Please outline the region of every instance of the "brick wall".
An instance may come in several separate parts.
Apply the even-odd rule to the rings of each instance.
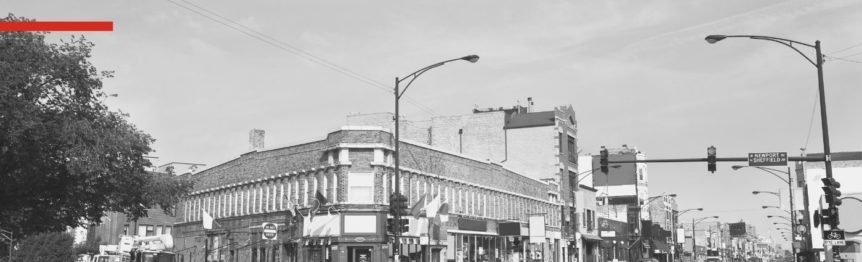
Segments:
[[[435,117],[431,119],[431,145],[453,152],[458,152],[480,159],[489,159],[494,162],[499,162],[505,159],[505,134],[503,128],[505,121],[505,114],[501,111],[489,112],[465,115]]]

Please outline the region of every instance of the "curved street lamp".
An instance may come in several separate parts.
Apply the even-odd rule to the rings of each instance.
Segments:
[[[775,217],[776,218],[780,218],[784,219],[788,221],[792,221],[791,218],[787,217],[788,216],[776,215],[767,215],[767,218],[771,218]]]
[[[705,209],[701,208],[691,208],[682,210],[679,211],[674,213],[673,216],[673,222],[674,224],[672,232],[672,239],[673,243],[674,251],[671,255],[672,261],[676,259],[676,254],[675,250],[677,245],[677,241],[676,230],[678,222],[679,217],[688,212],[693,211],[702,211]]]
[[[815,41],[814,45],[792,40],[781,38],[767,36],[751,35],[708,35],[705,39],[708,43],[713,44],[718,42],[727,38],[745,38],[769,41],[781,44],[792,49],[801,55],[809,62],[816,67],[818,79],[818,85],[823,143],[824,151],[824,163],[826,174],[826,178],[833,178],[832,170],[830,146],[829,140],[825,96],[825,90],[823,78],[823,57],[819,40]],[[814,60],[810,58],[793,45],[807,46],[815,49],[816,56]]]
[[[762,171],[764,171],[772,175],[787,184],[789,195],[788,193],[790,212],[790,222],[794,225],[790,226],[795,228],[796,218],[794,200],[794,191],[792,183],[792,175],[789,165],[786,171],[767,167],[755,166],[744,166],[736,165],[731,168],[737,170],[744,168],[756,168]],[[781,197],[779,193],[764,191],[753,191],[752,194],[764,193],[768,193],[776,195],[779,199],[779,203]],[[795,229],[792,231],[793,239],[795,239],[796,235]],[[794,247],[792,250],[793,254],[796,255],[797,249]],[[803,209],[807,211],[803,214],[808,217],[807,206]],[[787,176],[786,180],[782,176],[778,174],[781,173]]]
[[[820,41],[816,40],[814,45],[792,40],[781,38],[767,36],[751,35],[708,35],[705,39],[708,43],[713,44],[728,38],[747,38],[757,40],[762,40],[774,42],[783,45],[792,49],[802,56],[817,69],[818,89],[823,146],[823,156],[826,178],[833,179],[832,164],[832,160],[830,147],[828,127],[825,89],[823,75],[823,58]],[[795,47],[797,46],[805,46],[814,49],[816,57],[813,60]],[[814,255],[806,255],[808,261],[815,261]],[[806,244],[808,249],[812,248],[809,237]],[[789,175],[790,171],[788,166],[788,185],[791,180]],[[791,203],[791,211],[794,207]],[[810,217],[806,211],[806,217]],[[761,168],[763,171],[768,169]],[[791,202],[793,198],[791,194]],[[794,255],[796,253],[794,247]]]
[[[400,142],[399,131],[399,121],[400,119],[399,104],[400,99],[409,87],[419,76],[432,69],[443,65],[450,62],[462,60],[474,63],[479,60],[479,55],[469,55],[462,57],[448,60],[429,65],[403,77],[399,78],[395,78],[394,94],[395,100],[395,125],[394,160],[395,184],[394,182],[395,191],[395,195],[400,196],[400,163],[399,146]],[[400,244],[399,240],[400,230],[395,230],[393,238],[394,243],[393,248],[393,252],[397,258],[400,256]],[[400,229],[400,214],[396,211],[393,219],[394,227]],[[405,86],[403,90],[399,90],[400,83],[409,78],[410,80]],[[390,206],[392,200],[390,198]]]
[[[787,213],[791,215],[792,215],[792,213],[786,210],[782,209],[778,206],[773,206],[766,205],[762,206],[762,210],[763,209],[773,208],[778,209]]]

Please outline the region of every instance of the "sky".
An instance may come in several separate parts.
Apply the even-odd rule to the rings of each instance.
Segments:
[[[809,152],[822,152],[823,146],[817,90],[816,68],[793,50],[773,42],[736,38],[709,45],[703,37],[713,34],[742,34],[780,37],[810,43],[820,39],[826,59],[824,73],[831,151],[862,151],[862,90],[857,85],[862,82],[862,3],[855,1],[788,1],[784,0],[678,1],[499,1],[287,1],[264,0],[236,1],[164,0],[146,1],[112,0],[56,1],[0,0],[0,12],[40,20],[113,20],[114,32],[80,33],[95,44],[92,61],[101,70],[115,70],[115,77],[103,81],[110,108],[130,114],[129,121],[158,140],[152,145],[161,164],[174,161],[218,165],[248,151],[248,130],[255,128],[266,130],[266,146],[290,145],[319,139],[344,125],[347,114],[393,112],[393,80],[433,63],[472,54],[482,57],[478,63],[455,62],[426,73],[412,85],[402,100],[402,112],[411,120],[470,113],[473,108],[511,107],[532,97],[538,112],[569,104],[577,113],[579,147],[583,153],[597,154],[600,147],[634,146],[652,159],[705,157],[707,146],[716,145],[719,157],[745,157],[750,152],[787,152],[795,157],[803,147]],[[707,172],[705,163],[649,164],[650,193],[676,193],[680,208],[704,207],[705,212],[690,212],[680,219],[717,215],[722,222],[750,221],[763,234],[780,239],[767,215],[782,214],[777,210],[763,210],[759,206],[777,204],[775,196],[750,194],[754,190],[778,191],[783,183],[769,174],[752,170],[733,171],[729,166],[742,163],[719,163],[717,173]],[[67,39],[71,33],[52,33],[50,40]],[[807,57],[815,57],[813,48],[797,46]]]

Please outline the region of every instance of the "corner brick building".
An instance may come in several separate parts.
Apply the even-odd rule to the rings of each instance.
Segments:
[[[232,160],[190,176],[196,183],[193,193],[182,201],[179,214],[183,221],[174,227],[175,249],[185,261],[202,261],[206,252],[210,261],[359,261],[363,256],[371,261],[388,261],[391,254],[391,239],[385,228],[388,211],[388,197],[392,191],[392,136],[386,129],[373,127],[346,127],[327,135],[326,139],[288,147],[252,151]],[[438,230],[431,230],[433,239],[420,245],[420,236],[427,235],[428,222],[410,217],[411,228],[402,243],[405,254],[418,260],[430,255],[433,261],[457,257],[471,261],[508,256],[534,251],[521,236],[499,236],[498,223],[526,223],[528,214],[546,213],[548,236],[545,254],[559,256],[559,241],[560,216],[558,203],[548,200],[548,193],[558,190],[554,184],[521,175],[494,163],[438,149],[416,142],[402,141],[403,189],[412,205],[423,194],[436,194],[451,205],[452,218]],[[262,241],[260,225],[266,221],[281,224],[277,241]],[[307,216],[318,190],[330,201],[316,212],[313,220]],[[298,204],[300,213],[306,217],[298,223],[289,222],[288,207],[290,202]],[[204,210],[216,219],[213,230],[203,230],[202,223]]]

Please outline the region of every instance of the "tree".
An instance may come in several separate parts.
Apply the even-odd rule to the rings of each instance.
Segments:
[[[57,232],[51,233],[42,233],[33,235],[25,239],[19,244],[18,249],[14,254],[13,261],[44,262],[63,262],[74,261],[75,255],[73,248],[73,244],[74,240],[73,236],[67,233]]]
[[[146,172],[151,163],[143,156],[152,151],[150,145],[154,139],[128,122],[127,115],[109,110],[102,100],[107,96],[102,90],[102,79],[111,77],[111,72],[98,70],[88,61],[93,45],[81,36],[46,44],[43,32],[0,32],[0,182],[0,228],[14,231],[16,236],[25,236],[33,233],[65,230],[67,226],[75,227],[100,220],[106,212],[113,211],[125,213],[133,219],[147,215],[145,209],[158,206],[169,212],[179,199],[191,190],[191,183],[168,174]],[[28,21],[10,14],[4,21]]]

